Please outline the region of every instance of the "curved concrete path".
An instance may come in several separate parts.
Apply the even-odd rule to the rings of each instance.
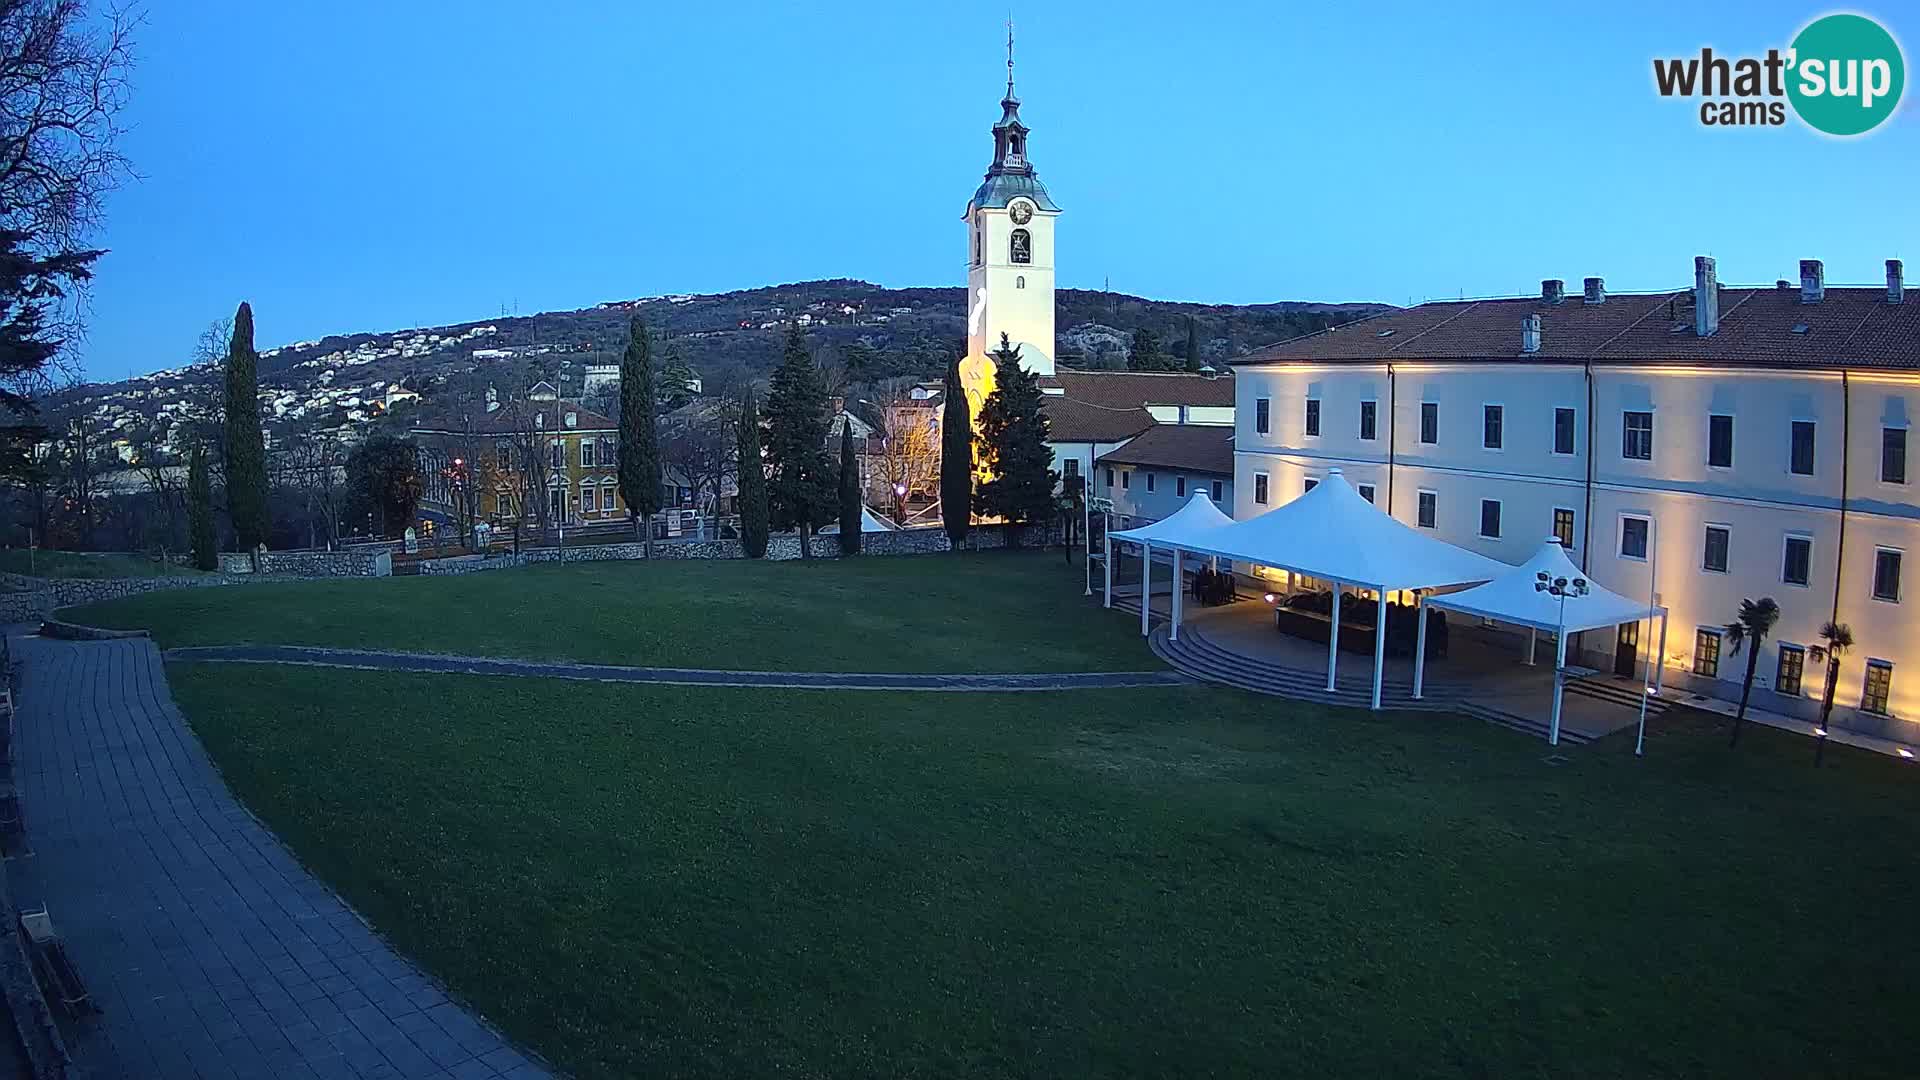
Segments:
[[[750,671],[622,666],[296,646],[246,646],[177,647],[166,651],[165,659],[178,661],[289,664],[367,670],[545,677],[592,681],[703,686],[856,690],[974,691],[979,692],[1040,691],[1182,685],[1192,681],[1177,671],[1013,674],[914,674]]]
[[[18,636],[10,641],[20,680],[17,766],[30,854],[7,865],[17,904],[30,909],[46,903],[102,1013],[67,1026],[74,1061],[89,1078],[389,1078],[544,1077],[548,1075],[386,945],[347,905],[307,872],[268,830],[236,802],[171,699],[158,650],[145,638],[77,643]]]

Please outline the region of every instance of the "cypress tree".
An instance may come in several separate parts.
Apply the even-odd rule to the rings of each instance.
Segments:
[[[943,392],[942,441],[940,488],[944,526],[953,550],[960,550],[970,529],[973,471],[973,440],[969,404],[958,372],[958,359],[949,361]]]
[[[1054,508],[1053,493],[1058,478],[1051,468],[1052,453],[1047,444],[1048,424],[1042,405],[1043,397],[1036,376],[1018,363],[1018,352],[1003,333],[1000,347],[991,354],[997,367],[996,388],[983,405],[981,416],[982,453],[993,478],[981,485],[976,497],[981,512],[1002,517],[1008,526],[1008,545],[1017,546],[1018,526],[1029,522],[1048,520]]]
[[[621,361],[619,439],[617,465],[619,487],[630,516],[647,547],[647,554],[651,556],[651,519],[662,507],[662,471],[655,412],[654,390],[649,336],[642,316],[635,314],[630,321],[630,337]]]
[[[770,525],[777,530],[796,530],[800,534],[802,558],[810,557],[809,537],[816,526],[827,521],[834,505],[833,469],[826,450],[828,427],[824,384],[797,324],[790,324],[781,364],[773,372],[769,394],[767,452],[770,469],[768,496]]]
[[[259,419],[257,380],[258,357],[254,347],[253,318],[249,304],[242,301],[236,313],[226,362],[224,413],[227,497],[229,512],[240,548],[250,551],[265,540],[269,531],[265,451]]]
[[[190,452],[187,493],[191,549],[193,564],[198,570],[209,571],[217,569],[217,537],[212,500],[211,478],[205,445],[196,439]]]
[[[1198,337],[1197,321],[1191,314],[1186,317],[1186,327],[1187,333],[1185,353],[1185,367],[1187,371],[1197,373],[1205,366]]]
[[[1167,367],[1166,359],[1157,335],[1151,329],[1142,327],[1134,332],[1127,363],[1128,371],[1160,371]]]
[[[861,551],[862,533],[862,503],[858,469],[853,449],[850,417],[843,425],[840,455],[839,493],[839,544],[842,555],[856,555]]]
[[[759,559],[765,557],[769,539],[769,526],[766,476],[760,437],[761,423],[752,391],[749,386],[737,423],[738,459],[738,507],[741,520],[741,538],[747,558]]]

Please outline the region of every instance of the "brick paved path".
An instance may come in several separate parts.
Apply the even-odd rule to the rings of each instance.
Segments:
[[[1191,680],[1173,670],[1136,672],[961,674],[778,672],[622,666],[312,647],[243,645],[182,647],[166,650],[168,660],[287,664],[373,670],[523,676],[653,684],[850,690],[1041,691],[1183,685]]]
[[[11,641],[20,672],[19,769],[30,854],[7,865],[17,903],[30,909],[46,903],[103,1012],[70,1030],[74,1060],[92,1078],[540,1077],[546,1075],[377,938],[345,904],[304,870],[269,831],[238,806],[170,698],[158,650],[146,638],[74,644],[21,636]]]

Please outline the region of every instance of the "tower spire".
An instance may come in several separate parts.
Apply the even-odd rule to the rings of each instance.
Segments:
[[[1007,21],[1007,61],[1008,77],[1006,98],[1010,100],[1016,100],[1014,90],[1014,25],[1010,15]]]

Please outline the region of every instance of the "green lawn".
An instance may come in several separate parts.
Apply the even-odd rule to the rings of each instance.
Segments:
[[[589,562],[463,575],[265,584],[226,589],[165,591],[71,609],[61,617],[111,628],[149,628],[163,646],[258,643],[315,645],[629,664],[759,670],[923,672],[1147,670],[1160,668],[1126,616],[1093,617],[1080,566],[1067,567],[1057,552],[772,562],[742,561]]]
[[[0,571],[54,578],[136,578],[199,574],[203,572],[193,568],[159,561],[146,555],[123,553],[94,553],[0,548]]]
[[[239,794],[384,932],[514,1035],[580,1076],[1911,1076],[1920,974],[1905,936],[1920,883],[1920,772],[1840,746],[1816,772],[1807,741],[1757,728],[1730,754],[1722,728],[1664,726],[1639,762],[1618,739],[1571,751],[1554,767],[1540,741],[1467,720],[1333,711],[1204,687],[1025,695],[901,694],[659,688],[471,677],[174,664],[169,671],[183,707]],[[548,626],[517,584],[513,609],[482,601],[513,574],[469,579],[472,623]],[[984,601],[964,652],[1011,667],[1010,623]],[[571,610],[592,613],[589,584],[644,598],[613,571],[524,575],[570,593]],[[871,561],[859,574],[898,574],[903,590],[932,560]],[[811,620],[781,633],[818,641],[842,632]],[[986,558],[968,583],[1023,578]],[[811,566],[786,579],[822,589],[831,569]],[[365,633],[398,635],[377,601]],[[498,639],[444,624],[442,642]],[[426,583],[395,582],[394,596],[423,596]],[[742,586],[794,568],[753,567]]]

